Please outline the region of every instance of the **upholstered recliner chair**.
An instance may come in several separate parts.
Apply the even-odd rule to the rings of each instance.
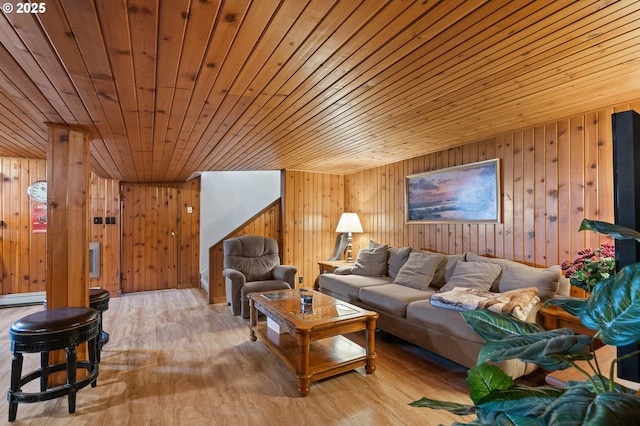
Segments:
[[[295,287],[295,277],[297,270],[295,266],[280,265],[277,241],[271,238],[260,236],[243,236],[228,239],[223,242],[224,259],[223,261],[227,303],[231,308],[233,315],[240,315],[244,318],[249,318],[249,307],[247,295],[252,292],[287,289]]]

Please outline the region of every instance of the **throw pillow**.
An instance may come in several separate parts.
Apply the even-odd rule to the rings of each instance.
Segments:
[[[373,240],[369,240],[369,242],[367,248],[368,249],[372,249],[377,248],[382,246],[383,244],[377,242]]]
[[[338,275],[350,275],[352,272],[353,266],[343,266],[336,268],[333,272],[333,274]]]
[[[502,270],[501,266],[493,263],[483,262],[457,262],[452,275],[448,282],[441,289],[441,291],[448,291],[458,287],[488,291],[496,279],[500,274]]]
[[[434,277],[429,287],[440,288],[444,286],[453,273],[455,266],[458,261],[465,261],[465,253],[461,254],[445,254],[443,260],[440,264],[436,270]],[[438,253],[426,250],[423,250],[427,253],[434,254],[438,254]]]
[[[488,262],[500,265],[503,271],[498,280],[493,285],[491,291],[496,292],[503,292],[515,289],[529,287],[538,287],[540,300],[544,301],[554,296],[558,289],[561,276],[561,271],[556,265],[545,269],[523,264],[509,260],[497,258],[492,258],[471,253],[467,253],[467,262]]]
[[[426,290],[433,278],[437,267],[443,259],[443,255],[437,254],[429,254],[418,251],[412,251],[409,255],[408,259],[400,269],[393,283],[421,290]]]
[[[387,275],[391,277],[391,278],[395,278],[398,272],[407,260],[411,251],[412,251],[411,247],[407,246],[407,247],[398,248],[388,247]],[[383,245],[373,240],[370,240],[367,249],[372,249],[377,248]]]
[[[388,267],[388,274],[391,278],[395,278],[402,267],[408,259],[411,252],[411,247],[405,247],[401,248],[389,248]]]
[[[385,276],[387,272],[387,264],[388,246],[386,245],[385,245],[371,249],[361,249],[358,254],[355,264],[351,271],[352,274],[370,276]]]

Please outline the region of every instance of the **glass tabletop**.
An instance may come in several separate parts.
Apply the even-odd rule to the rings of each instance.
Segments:
[[[300,319],[306,321],[316,321],[321,319],[334,318],[358,313],[360,312],[345,305],[339,304],[332,306],[327,306],[314,308],[314,305],[301,305],[299,311],[291,311],[290,313]]]
[[[267,304],[282,314],[287,314],[305,322],[310,322],[322,320],[329,320],[356,314],[362,314],[363,311],[352,305],[316,291],[308,289],[291,289],[287,290],[271,291],[260,294],[260,297],[267,300]],[[312,296],[312,303],[303,303],[303,296],[307,297]]]
[[[264,294],[260,295],[263,297],[271,301],[282,300],[292,297],[291,296],[288,292],[281,291],[279,292],[271,292]]]

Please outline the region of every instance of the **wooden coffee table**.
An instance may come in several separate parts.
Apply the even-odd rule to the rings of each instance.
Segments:
[[[251,340],[255,341],[258,334],[262,341],[284,364],[296,376],[299,394],[305,396],[309,395],[311,382],[336,375],[363,366],[368,374],[375,372],[375,329],[378,316],[376,312],[368,311],[313,290],[292,289],[253,293],[249,293]],[[366,331],[366,348],[362,347],[342,335],[362,330]],[[300,300],[301,291],[313,295],[313,304],[309,307],[302,307]],[[257,324],[258,311],[264,313],[275,326],[269,327],[263,322]]]

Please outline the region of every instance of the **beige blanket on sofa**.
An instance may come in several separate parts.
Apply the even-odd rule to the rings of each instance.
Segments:
[[[530,287],[508,291],[501,293],[493,293],[479,290],[460,287],[456,287],[449,291],[433,294],[430,299],[431,304],[434,306],[461,311],[468,310],[480,309],[484,308],[498,313],[503,312],[511,313],[515,317],[521,320],[525,320],[533,307],[541,301],[538,295],[538,289],[534,287]]]

